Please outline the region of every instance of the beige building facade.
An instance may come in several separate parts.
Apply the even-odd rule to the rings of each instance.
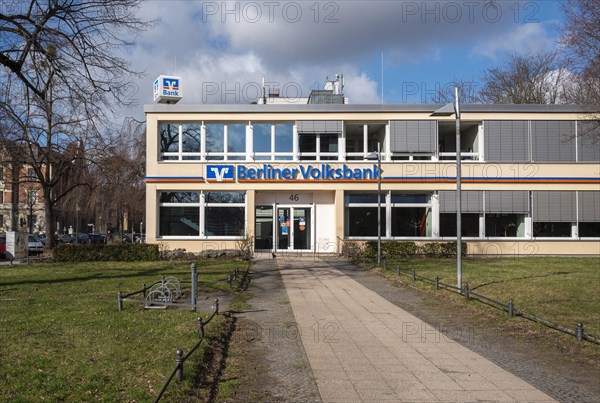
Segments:
[[[147,127],[146,205],[147,241],[196,252],[208,249],[233,249],[239,239],[252,235],[256,251],[316,253],[338,253],[345,242],[377,240],[378,194],[381,207],[381,239],[422,242],[454,241],[456,233],[456,152],[454,116],[442,117],[431,116],[440,105],[351,105],[347,104],[237,105],[146,105]],[[553,254],[600,255],[600,144],[590,139],[588,117],[583,107],[560,105],[463,105],[461,119],[462,234],[470,254],[512,255]],[[376,160],[380,148],[381,172]],[[381,192],[377,192],[380,174]]]

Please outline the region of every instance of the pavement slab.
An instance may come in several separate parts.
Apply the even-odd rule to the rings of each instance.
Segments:
[[[306,259],[276,259],[276,264],[280,272],[318,390],[324,402],[425,401],[512,401],[555,402],[552,398],[523,380],[446,336],[441,330],[428,324],[367,288],[326,262]]]

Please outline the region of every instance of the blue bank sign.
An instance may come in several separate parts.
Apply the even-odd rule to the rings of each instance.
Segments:
[[[345,164],[341,165],[322,164],[310,165],[296,165],[292,167],[277,167],[270,164],[256,165],[249,166],[245,165],[231,165],[219,164],[219,165],[206,165],[206,179],[210,182],[233,182],[236,177],[238,181],[267,181],[269,182],[280,181],[352,181],[373,180],[378,178],[379,172],[376,164],[366,168],[355,168],[349,167]]]

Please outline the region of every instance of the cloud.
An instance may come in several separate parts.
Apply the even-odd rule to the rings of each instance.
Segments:
[[[532,24],[516,25],[513,30],[495,38],[483,41],[474,46],[472,51],[472,55],[485,57],[495,61],[499,54],[508,53],[516,53],[524,55],[554,50],[557,47],[555,43],[548,35],[543,24],[539,23],[530,23]]]

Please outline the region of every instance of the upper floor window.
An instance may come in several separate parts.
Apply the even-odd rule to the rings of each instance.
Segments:
[[[293,160],[293,124],[283,123],[278,124],[264,123],[255,123],[252,125],[253,135],[253,159],[257,161],[264,160]]]
[[[201,152],[201,127],[199,123],[161,123],[159,127],[160,139],[160,160],[200,160]]]

